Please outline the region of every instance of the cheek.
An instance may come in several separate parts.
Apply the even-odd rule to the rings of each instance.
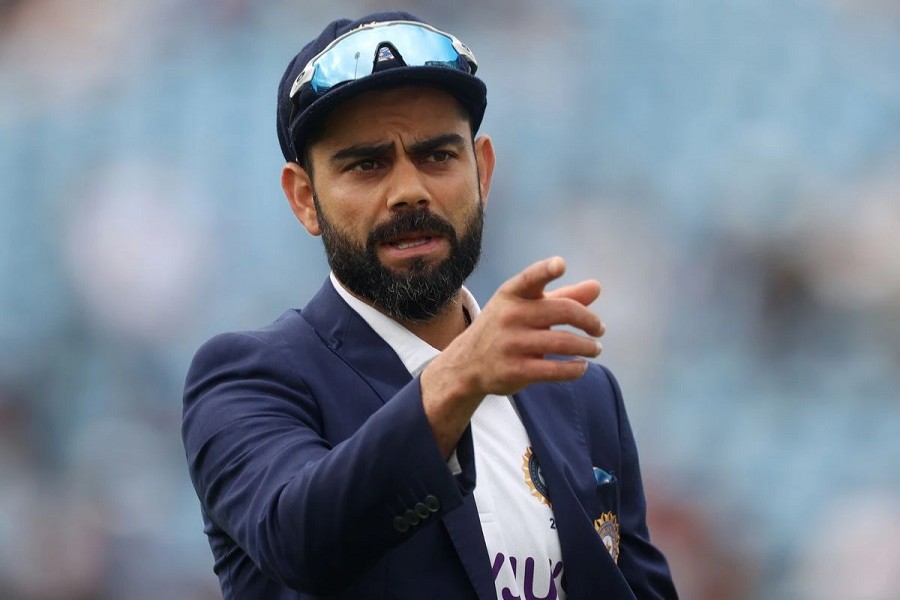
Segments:
[[[356,209],[344,209],[336,218],[336,222],[332,221],[339,229],[344,236],[352,240],[361,247],[365,247],[370,231],[373,229],[374,225],[369,216]]]
[[[319,202],[320,210],[330,225],[346,235],[351,235],[357,239],[365,239],[372,226],[374,215],[370,213],[367,203],[360,201],[357,195],[349,194],[341,194],[342,190],[332,188],[326,193],[319,193]]]
[[[454,191],[453,200],[456,203],[454,212],[457,216],[458,226],[467,224],[476,212],[481,201],[480,187],[477,178],[469,178],[459,183]]]
[[[480,197],[480,182],[478,170],[475,167],[465,170],[464,174],[460,174],[457,184],[460,195],[471,202],[477,202]]]

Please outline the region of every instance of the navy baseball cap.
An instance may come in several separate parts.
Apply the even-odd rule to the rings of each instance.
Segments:
[[[422,84],[438,86],[455,96],[471,117],[473,132],[480,126],[486,107],[486,85],[473,74],[478,66],[470,49],[451,35],[437,30],[414,15],[404,12],[379,12],[354,21],[339,19],[329,24],[316,39],[308,43],[289,63],[278,88],[276,125],[280,146],[286,160],[298,162],[313,130],[338,103],[367,90],[407,84]]]

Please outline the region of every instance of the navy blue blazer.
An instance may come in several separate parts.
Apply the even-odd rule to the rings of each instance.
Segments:
[[[476,479],[471,434],[468,429],[456,448],[462,472],[453,476],[438,450],[422,406],[418,378],[412,378],[396,354],[327,282],[304,310],[290,310],[264,329],[219,335],[199,348],[186,379],[182,433],[191,478],[200,500],[205,525],[224,599],[495,599],[492,569],[472,493]],[[564,564],[564,586],[570,599],[677,598],[665,559],[649,541],[637,452],[617,384],[607,369],[593,363],[583,378],[570,383],[530,385],[514,397],[542,470],[556,522]],[[619,552],[617,564],[595,529],[595,521],[607,512],[615,515],[619,526]],[[600,485],[594,477],[594,466],[612,474],[614,481]]]

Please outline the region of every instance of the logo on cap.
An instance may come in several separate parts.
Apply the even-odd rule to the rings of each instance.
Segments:
[[[377,57],[376,62],[381,62],[389,60],[395,60],[395,57],[389,46],[385,44],[378,49],[378,53]]]

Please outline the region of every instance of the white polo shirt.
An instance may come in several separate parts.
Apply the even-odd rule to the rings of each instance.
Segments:
[[[482,401],[471,420],[477,481],[474,494],[486,546],[491,560],[497,598],[552,598],[567,599],[561,584],[563,572],[562,556],[553,514],[539,466],[531,450],[529,439],[511,397],[489,395]],[[395,352],[413,377],[417,376],[440,352],[416,336],[397,322],[348,293],[332,272],[331,281],[339,294]],[[460,300],[472,319],[476,319],[481,309],[468,290],[463,286]],[[459,473],[455,452],[447,464],[454,473]]]

